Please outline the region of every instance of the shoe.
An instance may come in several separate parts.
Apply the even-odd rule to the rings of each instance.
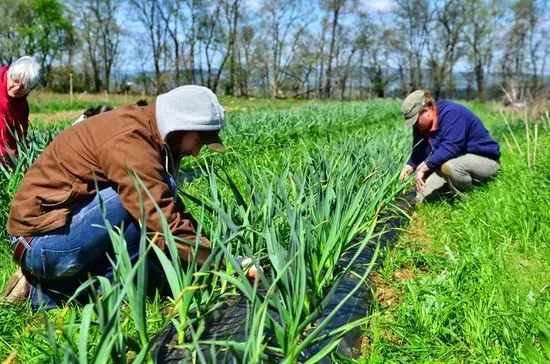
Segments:
[[[6,288],[2,294],[0,295],[0,299],[7,302],[20,302],[24,301],[29,298],[30,288],[30,284],[20,268],[9,278]]]

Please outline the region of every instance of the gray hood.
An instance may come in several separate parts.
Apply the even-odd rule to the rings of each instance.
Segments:
[[[225,112],[214,93],[206,87],[193,85],[189,85],[176,88],[169,92],[158,96],[156,102],[156,118],[158,129],[163,140],[166,140],[166,136],[171,132],[176,131],[214,131],[221,130],[225,125]]]

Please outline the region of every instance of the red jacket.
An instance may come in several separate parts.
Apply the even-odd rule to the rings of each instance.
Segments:
[[[11,153],[17,155],[17,148],[16,139],[11,132],[16,131],[20,138],[26,138],[28,128],[29,108],[26,96],[15,98],[10,97],[7,92],[7,72],[9,66],[0,67],[0,163],[6,163],[5,157]]]

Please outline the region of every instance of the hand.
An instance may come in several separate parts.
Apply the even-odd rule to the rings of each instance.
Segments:
[[[400,181],[405,181],[414,170],[414,168],[408,164],[406,164],[403,169],[400,175]]]
[[[421,193],[424,188],[425,184],[425,181],[430,171],[431,171],[429,167],[423,162],[417,168],[415,177],[416,187],[417,191]]]
[[[422,192],[424,188],[425,184],[425,173],[420,171],[417,171],[415,177],[416,189],[418,192]]]
[[[210,242],[206,237],[202,236],[199,237],[199,244],[196,250],[195,247],[195,243],[197,236],[195,232],[190,232],[180,235],[179,238],[184,242],[176,241],[176,246],[180,259],[185,262],[191,262],[194,256],[196,255],[198,265],[201,266],[205,264],[209,257],[211,253]]]
[[[240,264],[241,268],[246,274],[247,279],[251,282],[255,280],[258,281],[260,280],[260,276],[259,271],[263,272],[263,269],[260,265],[256,266],[253,262],[251,258],[237,257],[236,261]]]
[[[209,239],[201,235],[199,239],[200,243],[201,246],[206,247],[210,247],[211,245]]]

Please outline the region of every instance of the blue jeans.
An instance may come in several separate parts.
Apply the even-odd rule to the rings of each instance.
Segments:
[[[112,226],[123,230],[123,234],[126,241],[128,252],[133,262],[137,259],[139,252],[140,228],[138,223],[123,206],[117,193],[113,187],[108,187],[101,190],[92,198],[79,204],[72,212],[69,224],[60,228],[44,234],[34,236],[29,246],[22,237],[11,236],[12,249],[19,239],[26,246],[27,250],[22,263],[22,268],[27,275],[31,284],[30,298],[34,311],[40,307],[48,309],[58,307],[72,295],[83,281],[87,280],[89,275],[99,275],[112,278],[112,268],[108,257],[114,258],[114,254],[111,241],[106,228],[99,201],[102,200],[106,214],[106,218]],[[166,180],[175,196],[175,181],[168,175]]]

